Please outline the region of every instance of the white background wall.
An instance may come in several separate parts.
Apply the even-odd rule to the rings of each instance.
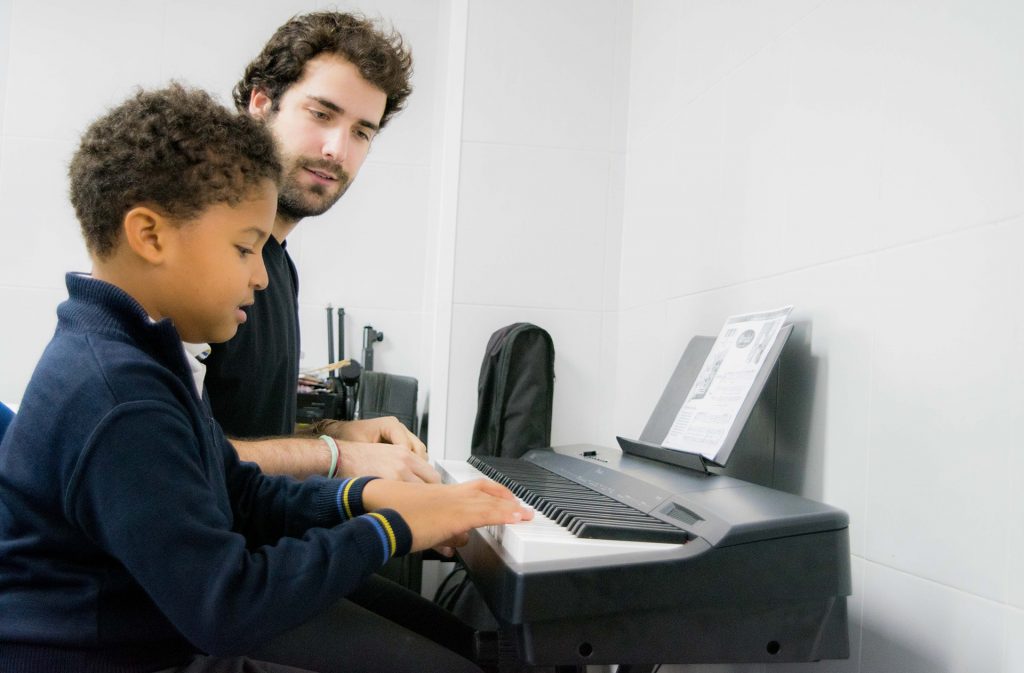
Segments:
[[[727,314],[793,303],[801,329],[779,437],[779,484],[849,511],[854,574],[850,661],[797,665],[664,667],[662,671],[931,673],[1024,672],[1024,500],[1019,496],[1024,465],[1015,423],[1024,399],[1018,346],[1024,338],[1016,297],[1024,277],[1017,261],[1024,237],[1024,5],[1014,0],[670,0],[393,1],[360,4],[392,18],[418,51],[417,90],[408,110],[385,132],[349,196],[328,216],[301,224],[293,241],[301,275],[306,358],[323,360],[323,306],[328,300],[350,309],[350,347],[367,320],[388,334],[378,353],[379,368],[426,377],[431,353],[440,354],[446,449],[450,457],[468,454],[478,368],[488,334],[510,321],[533,320],[553,333],[557,350],[554,441],[611,443],[613,434],[637,435],[690,335],[716,333]],[[79,130],[137,83],[154,84],[174,75],[225,94],[272,28],[310,2],[50,2],[0,0],[0,305],[19,327],[0,336],[0,398],[15,402],[51,329],[63,270],[87,265],[65,194],[65,164]],[[456,184],[453,215],[435,222],[437,184]],[[371,250],[349,267],[331,271],[327,248]],[[453,176],[437,158],[446,141],[462,162]],[[455,108],[463,116],[449,139],[435,134]],[[380,273],[384,249],[395,249],[400,258]]]

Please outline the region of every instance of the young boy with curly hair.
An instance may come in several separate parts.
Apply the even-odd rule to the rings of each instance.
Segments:
[[[508,490],[487,481],[457,487],[363,478],[339,480],[315,477],[305,481],[264,475],[254,464],[241,462],[212,416],[203,385],[204,367],[195,354],[232,337],[246,318],[244,309],[268,282],[261,251],[274,225],[281,169],[270,133],[258,120],[223,109],[205,93],[178,86],[138,94],[91,124],[70,164],[71,196],[93,263],[92,274],[67,274],[68,300],[58,307],[58,326],[33,375],[17,415],[0,445],[0,670],[7,672],[298,671],[245,657],[269,640],[287,639],[292,630],[317,629],[326,648],[345,626],[317,620],[392,556],[443,544],[460,544],[469,528],[529,518]],[[365,642],[358,662],[325,655],[319,671],[372,670],[374,652],[393,650],[400,644],[373,640],[372,634],[348,634]],[[477,670],[470,662],[438,647],[420,669]]]

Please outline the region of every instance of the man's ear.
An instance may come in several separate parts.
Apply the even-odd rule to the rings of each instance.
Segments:
[[[262,88],[256,87],[251,92],[248,108],[249,114],[257,118],[266,120],[268,118],[272,110],[273,101]]]
[[[122,229],[125,236],[126,242],[133,253],[151,264],[157,265],[162,262],[166,253],[168,235],[172,226],[165,216],[145,206],[137,206],[128,211],[124,216]]]

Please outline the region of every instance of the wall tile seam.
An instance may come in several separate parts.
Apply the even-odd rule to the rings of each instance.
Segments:
[[[851,557],[855,557],[861,560],[864,564],[873,566],[897,573],[904,576],[916,579],[936,587],[951,591],[966,597],[976,599],[997,607],[1008,608],[1018,612],[1024,613],[1024,606],[1017,606],[1005,600],[996,599],[973,593],[962,588],[939,581],[926,576],[916,574],[907,570],[859,555],[851,554]]]
[[[76,145],[80,138],[80,135],[69,135],[49,136],[15,133],[10,133],[5,131],[0,137],[4,140],[25,140],[66,143],[72,140]],[[70,160],[70,154],[67,158]]]
[[[431,169],[431,164],[429,160],[425,162],[415,161],[407,161],[384,159],[374,159],[372,153],[371,147],[371,153],[363,165],[363,170],[368,166],[408,167],[422,168]]]
[[[14,290],[21,291],[25,290],[51,292],[57,291],[58,292],[66,293],[66,286],[63,280],[63,271],[60,284],[50,285],[42,285],[29,283],[23,284],[0,283],[0,291],[9,290]]]
[[[3,104],[0,108],[0,141],[7,136],[5,133],[7,114],[7,109],[9,105],[8,89],[9,82],[11,46],[12,40],[9,38],[13,28],[13,2],[7,4],[8,17],[6,34],[1,36],[0,44],[3,54],[0,58],[0,62],[4,62],[6,69],[3,91],[0,91],[0,100]]]
[[[414,309],[396,308],[392,306],[370,305],[361,305],[345,303],[340,303],[332,300],[328,302],[334,309],[343,308],[346,312],[346,317],[353,311],[376,311],[398,315],[423,315],[426,313],[419,308]],[[299,308],[324,311],[327,304],[313,301],[299,301]]]
[[[480,308],[495,309],[508,309],[538,311],[559,312],[570,312],[592,314],[619,313],[615,310],[581,308],[559,307],[525,305],[507,304],[493,304],[473,302],[453,302],[452,307]]]
[[[694,94],[692,98],[683,102],[683,107],[688,106],[705,96],[719,86],[723,84],[748,63],[753,60],[763,52],[781,41],[786,35],[795,30],[805,21],[827,3],[834,0],[820,0],[817,4],[780,31],[774,36],[766,41],[758,48],[749,54],[718,78]]]
[[[662,302],[666,303],[700,296],[705,294],[738,288],[747,285],[781,278],[792,274],[796,274],[862,259],[867,260],[889,253],[926,245],[946,239],[978,233],[983,229],[1014,225],[1024,226],[1024,212],[989,222],[968,225],[949,231],[891,245],[872,249],[850,255],[832,258],[818,262],[734,282],[700,289],[690,292],[662,297],[646,302],[634,304],[623,304],[621,310],[631,310],[650,307]]]
[[[611,274],[609,270],[614,263],[616,267],[614,277],[617,282],[621,277],[623,227],[626,184],[626,172],[624,167],[622,173],[622,180],[617,194],[613,185],[615,174],[614,166],[610,162],[607,167],[606,187],[604,203],[605,220],[604,225],[604,239],[605,243],[602,247],[602,281],[601,302],[603,310],[617,311],[619,303],[618,281],[616,284],[616,291],[612,292],[608,283]],[[610,259],[609,240],[609,235],[618,220],[618,235],[614,248],[618,253],[614,260]],[[618,202],[619,208],[615,207]]]
[[[498,147],[510,149],[524,149],[558,151],[574,152],[582,154],[594,154],[613,157],[618,156],[625,157],[627,153],[627,148],[619,149],[600,148],[596,149],[556,145],[535,144],[519,143],[469,139],[464,137],[462,140],[463,145],[472,145]]]

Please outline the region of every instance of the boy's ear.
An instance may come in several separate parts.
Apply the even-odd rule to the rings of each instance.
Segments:
[[[256,87],[251,92],[248,110],[251,116],[261,119],[268,119],[271,112],[273,102],[263,89]]]
[[[137,256],[152,264],[160,264],[163,260],[166,250],[167,238],[171,224],[166,217],[145,206],[137,206],[128,211],[124,217],[123,224],[123,232],[128,246]]]

